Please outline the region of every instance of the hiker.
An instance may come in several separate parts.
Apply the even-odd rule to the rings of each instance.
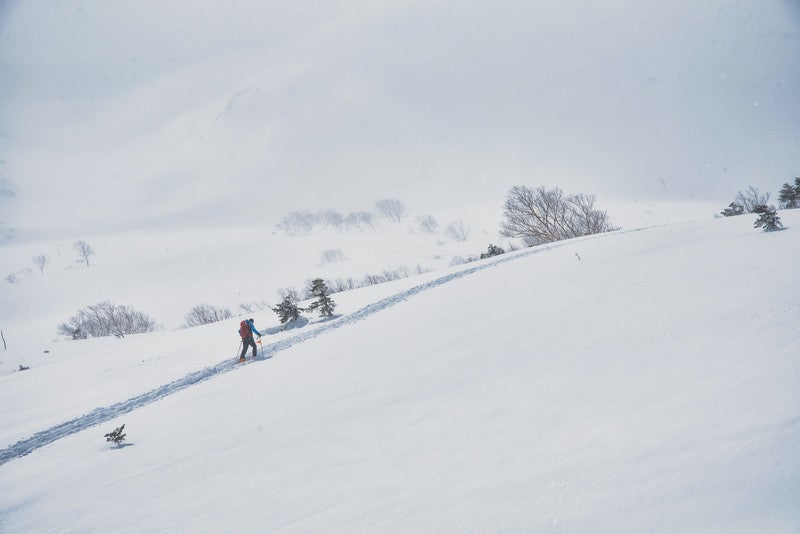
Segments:
[[[253,360],[257,355],[257,347],[253,338],[253,334],[257,335],[260,342],[261,334],[254,326],[253,319],[251,318],[241,321],[240,326],[239,333],[242,339],[242,343],[243,345],[241,354],[238,362],[245,362],[245,357],[248,347],[252,347],[252,352]]]

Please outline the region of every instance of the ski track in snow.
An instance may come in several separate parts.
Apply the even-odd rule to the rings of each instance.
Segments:
[[[0,466],[14,459],[20,458],[38,449],[70,435],[108,421],[194,385],[243,366],[235,360],[227,360],[218,364],[192,373],[142,394],[106,407],[99,407],[86,414],[39,432],[0,451]],[[604,234],[597,234],[559,243],[534,248],[518,254],[508,254],[491,261],[440,277],[387,297],[347,315],[325,324],[315,329],[269,345],[264,351],[264,357],[257,360],[268,359],[277,353],[336,329],[349,325],[402,302],[417,294],[497,265],[553,249],[574,244],[580,241],[596,238]]]

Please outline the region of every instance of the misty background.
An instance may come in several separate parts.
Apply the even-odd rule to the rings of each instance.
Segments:
[[[773,193],[800,170],[800,30],[800,9],[795,1],[678,1],[663,3],[622,0],[590,3],[578,1],[307,1],[296,3],[244,1],[93,2],[44,0],[2,2],[0,19],[0,223],[16,229],[19,237],[174,225],[275,224],[287,210],[362,209],[380,197],[400,197],[415,211],[501,204],[509,188],[515,184],[558,186],[570,193],[591,193],[611,216],[681,204],[709,218],[750,183]]]

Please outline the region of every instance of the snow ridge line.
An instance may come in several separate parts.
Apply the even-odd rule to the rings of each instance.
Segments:
[[[142,394],[106,407],[99,407],[86,414],[39,432],[0,451],[0,466],[14,459],[20,458],[36,450],[60,439],[110,420],[173,394],[186,388],[241,367],[235,360],[228,360],[192,373]],[[272,344],[265,350],[265,355],[268,359],[276,353],[331,331],[364,319],[378,312],[400,303],[417,294],[470,275],[488,268],[535,254],[575,243],[575,239],[543,247],[535,247],[518,254],[506,254],[490,262],[478,265],[443,276],[400,292],[368,305],[350,314],[308,332],[299,334]],[[596,238],[596,235],[580,239]]]

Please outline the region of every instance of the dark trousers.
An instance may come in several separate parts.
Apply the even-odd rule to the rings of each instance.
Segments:
[[[242,338],[242,342],[243,346],[241,354],[241,358],[245,357],[248,347],[252,347],[252,355],[254,359],[257,354],[257,347],[255,342],[252,336],[247,336],[249,337]]]

